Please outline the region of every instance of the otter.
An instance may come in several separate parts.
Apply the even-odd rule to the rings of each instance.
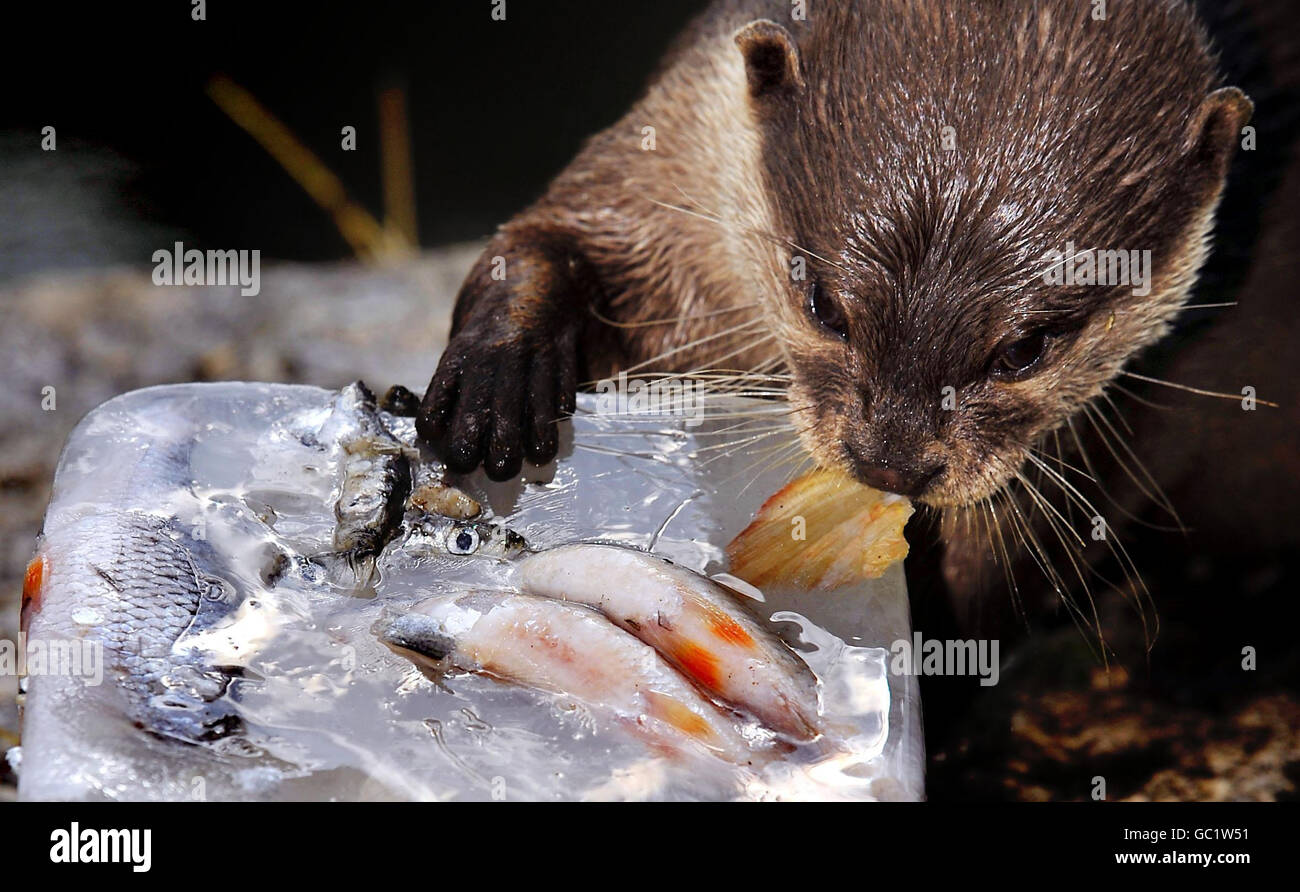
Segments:
[[[801,438],[819,465],[841,468],[864,482],[936,506],[971,505],[1007,482],[1035,442],[1100,394],[1129,358],[1164,334],[1195,281],[1231,158],[1253,107],[1239,89],[1221,86],[1208,39],[1189,7],[1164,0],[1113,4],[1103,20],[1074,0],[917,3],[906,0],[812,4],[798,20],[785,0],[720,0],[674,46],[641,101],[618,123],[593,138],[538,202],[499,229],[457,296],[452,336],[418,413],[418,429],[461,472],[482,464],[494,480],[517,476],[524,458],[543,465],[557,452],[555,420],[572,409],[578,382],[665,357],[659,371],[695,370],[725,355],[729,368],[783,370]],[[1150,289],[1046,284],[1044,258],[1068,246],[1152,252]]]
[[[671,373],[724,367],[781,386],[806,453],[820,466],[840,469],[868,485],[910,497],[942,514],[952,546],[944,571],[951,581],[971,576],[972,550],[956,542],[963,515],[994,498],[1036,461],[1034,449],[1105,394],[1131,360],[1165,336],[1187,302],[1207,253],[1216,210],[1253,105],[1239,88],[1224,85],[1209,37],[1190,4],[1173,0],[1094,4],[1065,0],[869,0],[802,4],[776,0],[717,0],[674,43],[640,101],[616,124],[593,137],[536,203],[498,229],[456,298],[451,337],[417,414],[417,431],[458,472],[482,466],[498,481],[557,455],[557,419],[573,411],[578,383],[628,369]],[[1149,258],[1149,280],[1143,286],[1058,275],[1079,254]],[[991,533],[974,548],[986,560]]]

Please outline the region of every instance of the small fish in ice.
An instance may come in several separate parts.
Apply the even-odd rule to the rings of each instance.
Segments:
[[[653,648],[617,628],[595,610],[577,604],[508,592],[476,592],[427,600],[402,613],[388,608],[372,630],[387,647],[423,666],[440,671],[448,666],[485,674],[523,686],[572,698],[598,715],[608,717],[669,752],[702,751],[739,764],[749,764],[759,756],[732,716],[717,707],[680,676]]]
[[[223,575],[212,550],[173,520],[139,512],[90,515],[43,542],[25,584],[23,613],[30,641],[54,646],[69,642],[90,642],[102,648],[106,684],[95,686],[87,682],[87,696],[114,696],[110,678],[126,693],[126,713],[136,725],[159,735],[192,742],[213,741],[240,729],[241,723],[232,705],[224,696],[238,668],[213,664],[212,656],[201,643],[203,634],[232,620],[245,599]]]
[[[487,521],[464,521],[432,515],[407,519],[408,530],[402,545],[403,552],[417,557],[425,553],[463,557],[473,557],[509,560],[526,552],[528,547],[525,538],[506,527]]]
[[[817,683],[810,669],[780,639],[741,609],[735,598],[715,582],[654,555],[621,546],[584,544],[559,547],[526,557],[519,565],[518,583],[524,592],[586,604],[602,612],[609,620],[659,651],[667,660],[711,695],[753,714],[766,725],[799,743],[815,739],[821,734]]]
[[[400,524],[411,487],[411,467],[404,446],[388,429],[381,418],[374,395],[360,380],[344,388],[334,402],[334,410],[318,435],[322,442],[337,442],[343,453],[340,493],[335,510],[337,524],[333,546],[354,564],[374,558],[394,536]]]

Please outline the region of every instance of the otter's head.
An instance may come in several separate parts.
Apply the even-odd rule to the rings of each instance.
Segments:
[[[1015,474],[1034,443],[1096,397],[1130,357],[1162,335],[1188,293],[1203,259],[1216,203],[1251,104],[1237,89],[1220,89],[1205,35],[1181,3],[1114,3],[1109,20],[1094,21],[1091,5],[1066,2],[923,3],[883,0],[868,4],[822,4],[805,23],[753,22],[736,35],[748,78],[749,100],[762,135],[765,171],[775,231],[794,245],[775,260],[770,280],[793,382],[790,393],[806,445],[821,465],[844,469],[871,485],[938,505],[968,504],[989,496]]]

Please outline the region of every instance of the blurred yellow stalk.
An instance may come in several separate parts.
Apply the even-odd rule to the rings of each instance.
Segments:
[[[360,259],[373,263],[385,263],[410,256],[416,251],[414,202],[404,101],[400,91],[386,91],[381,96],[380,110],[385,199],[390,216],[389,224],[381,224],[367,211],[349,198],[341,181],[276,118],[247,91],[222,74],[209,79],[206,91],[219,108],[261,145],[324,211],[330,214],[342,236]]]

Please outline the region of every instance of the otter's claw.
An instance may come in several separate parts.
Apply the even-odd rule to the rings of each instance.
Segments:
[[[482,463],[489,478],[500,482],[518,476],[524,459],[537,466],[552,462],[558,451],[558,420],[574,411],[576,382],[576,330],[534,332],[504,326],[491,317],[483,322],[469,324],[453,337],[440,361],[416,418],[418,435],[436,449],[453,472],[467,473]]]

